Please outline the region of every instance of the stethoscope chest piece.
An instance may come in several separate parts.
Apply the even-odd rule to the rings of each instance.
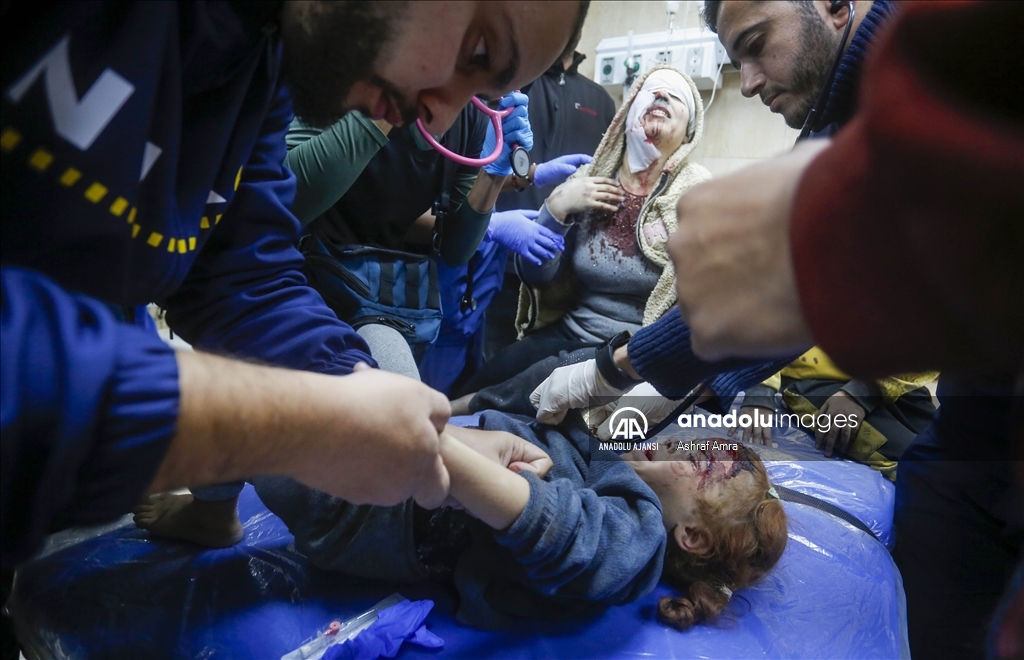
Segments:
[[[511,167],[516,177],[523,178],[527,178],[530,172],[531,164],[529,153],[522,147],[516,144],[510,154]]]

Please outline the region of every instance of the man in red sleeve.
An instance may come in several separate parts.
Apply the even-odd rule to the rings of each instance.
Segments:
[[[1023,8],[1019,3],[966,5],[913,4],[870,62],[859,113],[831,143],[806,143],[791,153],[701,186],[679,201],[680,228],[671,239],[679,263],[679,300],[692,329],[693,348],[700,357],[784,355],[816,342],[839,362],[866,376],[939,367],[947,371],[1019,371],[1024,365],[1024,275],[1022,214],[1024,170],[1021,90],[1013,82],[1023,74],[1020,33]],[[929,286],[922,292],[918,281],[898,277],[891,267],[920,273]],[[893,334],[892,326],[911,330]]]

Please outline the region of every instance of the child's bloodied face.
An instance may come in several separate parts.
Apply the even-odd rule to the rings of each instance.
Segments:
[[[635,451],[623,456],[660,499],[666,528],[671,532],[676,528],[700,530],[705,527],[698,507],[701,500],[712,509],[728,509],[728,498],[740,496],[756,488],[755,469],[747,449],[741,445],[736,449],[714,449],[714,444],[733,446],[731,442],[710,439],[699,443],[706,443],[709,447],[689,448],[678,440],[657,442],[657,450]]]
[[[660,90],[654,92],[655,100],[646,111],[641,120],[647,140],[653,144],[664,154],[671,154],[687,141],[687,129],[689,122],[689,113],[685,104],[673,95]]]

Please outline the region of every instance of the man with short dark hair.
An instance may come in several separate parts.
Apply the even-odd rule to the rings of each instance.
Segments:
[[[824,85],[839,49],[845,50],[827,95],[827,102],[811,128],[811,136],[833,135],[854,114],[861,67],[867,49],[876,35],[892,16],[896,6],[888,0],[861,0],[856,2],[850,39],[845,45],[841,43],[846,26],[851,17],[847,4],[824,1],[794,0],[787,2],[769,2],[754,0],[708,0],[703,7],[702,16],[709,30],[718,34],[741,78],[741,93],[748,98],[756,96],[774,113],[782,114],[789,128],[802,128]]]

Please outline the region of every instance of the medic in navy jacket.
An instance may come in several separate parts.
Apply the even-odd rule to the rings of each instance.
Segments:
[[[196,347],[298,369],[346,375],[359,360],[374,365],[364,341],[330,311],[301,275],[302,258],[293,245],[300,226],[288,209],[294,194],[294,176],[284,167],[285,133],[292,117],[287,94],[278,81],[281,48],[272,23],[279,5],[242,17],[227,5],[75,3],[39,11],[39,21],[4,21],[0,147],[2,163],[2,518],[4,563],[25,558],[54,524],[90,524],[128,510],[151,480],[174,431],[179,402],[178,371],[174,354],[154,333],[116,321],[110,307],[160,303],[175,331]]]

